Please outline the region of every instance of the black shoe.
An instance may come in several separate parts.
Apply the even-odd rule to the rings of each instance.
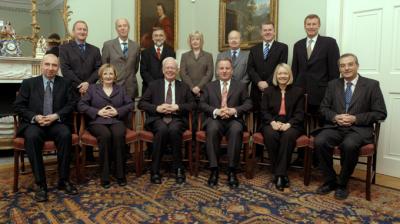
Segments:
[[[335,192],[334,197],[339,200],[344,200],[348,197],[349,193],[347,189],[345,188],[347,187],[338,187]]]
[[[182,168],[178,168],[176,171],[176,182],[177,184],[181,184],[185,182],[186,178],[184,171]]]
[[[121,178],[117,178],[117,182],[119,186],[126,186],[127,185],[127,181],[125,177]]]
[[[282,176],[278,176],[277,180],[275,184],[276,189],[280,191],[284,191],[285,181],[283,177]]]
[[[48,200],[47,191],[47,187],[45,186],[38,186],[38,188],[36,190],[34,197],[35,201],[40,202],[44,202]]]
[[[233,188],[237,188],[239,186],[239,182],[237,176],[236,178],[236,173],[232,171],[229,171],[228,174],[228,185]]]
[[[151,176],[151,183],[156,184],[161,184],[161,177],[159,173],[152,173]]]
[[[299,168],[303,168],[304,166],[304,159],[302,158],[298,158],[294,161],[293,161],[291,165],[294,167]]]
[[[278,176],[274,175],[272,179],[272,181],[275,185],[278,179]]]
[[[101,181],[101,186],[105,189],[107,189],[111,187],[111,185],[110,181]]]
[[[210,176],[208,180],[208,185],[212,187],[212,186],[216,186],[218,184],[219,174],[218,170],[212,170]]]
[[[78,193],[78,191],[76,187],[71,183],[67,181],[60,181],[58,184],[58,190],[63,190],[66,194],[71,195],[77,195]]]
[[[283,176],[283,178],[285,185],[284,183],[284,188],[289,188],[290,186],[290,181],[288,177],[289,176]]]
[[[335,183],[331,183],[327,182],[329,183],[325,183],[321,186],[317,188],[316,193],[321,195],[325,195],[329,193],[337,188],[337,184]]]

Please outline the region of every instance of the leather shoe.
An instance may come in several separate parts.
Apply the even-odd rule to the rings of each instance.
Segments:
[[[337,188],[337,184],[335,183],[324,183],[323,185],[317,188],[316,193],[322,195],[324,195],[329,194],[329,193]]]
[[[154,173],[152,174],[151,175],[151,183],[156,184],[161,184],[161,177],[159,173]]]
[[[228,184],[230,187],[237,188],[239,184],[239,182],[236,176],[236,173],[232,171],[229,171],[228,174]]]
[[[105,189],[107,189],[111,187],[111,185],[110,181],[101,181],[101,186]]]
[[[71,195],[77,195],[78,193],[78,191],[76,187],[71,183],[67,181],[62,181],[58,183],[58,190],[63,190],[66,194]]]
[[[283,177],[282,176],[278,176],[277,180],[275,184],[276,189],[280,191],[284,191],[285,181]]]
[[[335,192],[334,197],[339,200],[344,200],[348,197],[349,193],[347,189],[344,187],[338,187]]]
[[[127,181],[125,177],[121,178],[117,178],[117,182],[119,186],[126,186],[127,185]]]
[[[186,178],[184,171],[182,168],[178,168],[176,171],[176,182],[177,184],[181,184],[185,182]]]
[[[289,176],[283,176],[284,184],[284,188],[289,188],[290,186],[290,181],[288,177]]]
[[[44,202],[48,200],[47,191],[47,187],[45,186],[38,186],[38,188],[37,188],[35,193],[34,198],[37,202]]]
[[[212,186],[216,186],[218,184],[219,174],[218,170],[212,170],[210,176],[208,180],[208,185],[212,187]]]

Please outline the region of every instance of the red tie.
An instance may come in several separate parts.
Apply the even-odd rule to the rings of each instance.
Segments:
[[[285,102],[285,94],[283,91],[282,94],[281,103],[279,113],[280,116],[284,116],[286,115],[286,111],[285,107],[286,109]]]
[[[160,61],[161,55],[161,51],[160,47],[157,47],[157,53],[156,51],[157,55],[157,57]]]

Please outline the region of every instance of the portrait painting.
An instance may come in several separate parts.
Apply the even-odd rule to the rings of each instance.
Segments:
[[[273,21],[275,25],[275,30],[277,33],[278,21],[278,0],[220,0],[219,19],[219,50],[223,51],[229,48],[228,43],[228,35],[231,30],[238,30],[241,34],[242,43],[240,48],[247,49],[262,41],[260,34],[260,24],[267,21]]]
[[[136,33],[137,41],[139,41],[142,48],[147,48],[153,44],[152,39],[152,32],[155,27],[161,27],[165,31],[166,39],[166,44],[167,44],[175,49],[177,48],[177,22],[178,0],[136,0]]]

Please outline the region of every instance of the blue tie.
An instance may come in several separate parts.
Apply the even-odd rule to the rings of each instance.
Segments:
[[[268,42],[265,46],[264,50],[263,51],[264,57],[264,61],[267,57],[269,52],[269,44]]]
[[[345,104],[346,114],[348,111],[351,100],[352,96],[352,89],[351,91],[352,84],[351,82],[347,82],[346,84],[345,95]]]
[[[127,57],[128,55],[128,47],[126,42],[124,42],[122,43],[123,47],[123,53],[124,57]]]
[[[52,81],[48,80],[50,81],[47,81],[45,89],[43,105],[43,115],[48,115],[53,113],[52,110],[53,105],[53,101],[51,85]]]
[[[81,55],[83,55],[85,51],[85,45],[84,44],[80,44],[78,45],[80,50]]]

